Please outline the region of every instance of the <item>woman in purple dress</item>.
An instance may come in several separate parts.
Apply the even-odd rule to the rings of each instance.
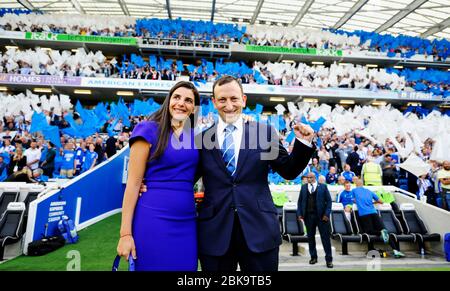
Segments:
[[[193,190],[195,173],[200,155],[194,146],[194,135],[193,131],[195,106],[200,105],[199,93],[191,82],[178,82],[172,89],[160,109],[151,116],[149,121],[140,122],[133,131],[129,141],[130,147],[130,157],[128,171],[128,178],[123,202],[120,238],[117,249],[118,254],[127,260],[130,253],[135,259],[136,270],[171,271],[197,271],[196,216]],[[148,190],[140,197],[139,190],[143,179]]]

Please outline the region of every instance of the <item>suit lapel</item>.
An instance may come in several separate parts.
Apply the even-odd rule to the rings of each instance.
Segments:
[[[220,168],[224,170],[228,175],[230,175],[229,171],[227,169],[224,161],[222,157],[222,153],[221,153],[219,144],[217,136],[217,124],[215,124],[208,130],[212,130],[212,133],[211,138],[214,143],[214,147],[215,148],[211,149],[214,159],[217,163],[219,167]]]

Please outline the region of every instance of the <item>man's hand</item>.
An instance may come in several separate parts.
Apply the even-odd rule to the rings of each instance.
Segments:
[[[297,124],[293,126],[294,132],[297,138],[298,138],[306,140],[311,143],[315,134],[313,129],[308,125],[302,124]]]
[[[296,218],[300,221],[301,221],[305,218],[303,216],[299,216]]]
[[[322,221],[327,222],[329,221],[329,219],[325,214],[322,218]]]

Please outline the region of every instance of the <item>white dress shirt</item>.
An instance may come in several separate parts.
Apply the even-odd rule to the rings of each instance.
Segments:
[[[241,115],[233,124],[236,127],[232,134],[233,138],[235,153],[235,163],[237,169],[239,152],[241,147],[241,143],[243,134],[243,129],[244,121]],[[220,117],[218,118],[217,133],[218,142],[220,149],[222,146],[224,141],[225,133],[225,129],[228,124],[229,123],[225,123]],[[311,148],[313,147],[312,143],[304,139],[303,139],[296,137],[296,139],[305,145]]]
[[[239,152],[243,133],[243,125],[244,121],[241,115],[234,123],[231,123],[235,126],[235,130],[232,133],[233,140],[234,144],[235,162],[236,169],[237,168]],[[225,123],[219,116],[218,120],[219,120],[217,127],[217,135],[219,147],[222,148],[223,143],[224,141],[225,133],[225,129],[228,124],[229,123]]]
[[[309,193],[313,193],[315,189],[317,189],[318,184],[317,181],[315,182],[311,184],[312,183],[308,183],[308,187]]]

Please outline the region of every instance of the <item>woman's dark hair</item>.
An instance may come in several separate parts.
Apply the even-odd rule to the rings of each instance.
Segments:
[[[170,112],[169,110],[170,100],[175,90],[179,88],[184,88],[189,89],[193,92],[194,96],[194,105],[199,107],[200,103],[200,96],[198,91],[194,85],[190,82],[184,81],[180,81],[172,87],[159,110],[152,114],[149,119],[158,123],[158,132],[159,138],[157,143],[153,155],[148,159],[151,161],[159,158],[167,147],[170,135],[172,128]],[[195,128],[195,123],[193,122],[197,120],[196,116],[197,112],[189,117],[190,121],[190,126]],[[185,126],[189,125],[186,122]]]

